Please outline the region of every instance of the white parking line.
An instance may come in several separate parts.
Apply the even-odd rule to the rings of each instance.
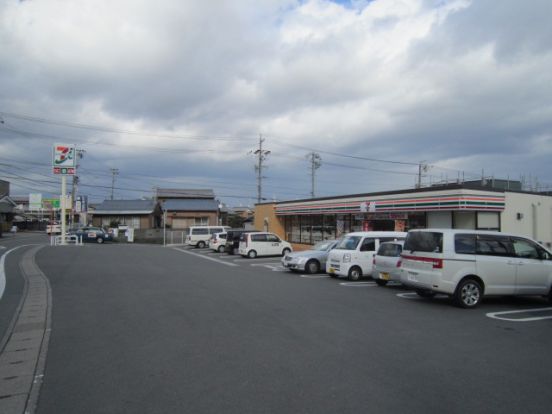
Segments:
[[[341,286],[350,287],[371,287],[376,286],[376,283],[374,282],[341,282],[339,283]]]
[[[216,262],[225,265],[235,267],[240,266],[238,265],[233,263],[229,263],[221,260],[209,257],[203,254],[191,252],[183,249],[175,248],[173,249],[187,254],[203,258],[204,259]]]
[[[31,244],[27,245],[21,245],[13,248],[9,250],[3,255],[1,256],[0,261],[0,299],[1,299],[4,293],[6,285],[6,284],[5,261],[6,257],[13,251],[23,247],[32,246]]]
[[[278,264],[274,264],[269,263],[265,264],[252,264],[249,266],[256,267],[263,267],[273,270],[271,271],[283,272],[288,270],[284,268],[284,267]]]
[[[538,308],[521,310],[509,311],[497,312],[487,313],[486,316],[490,318],[508,321],[515,322],[529,322],[541,320],[552,319],[552,306],[547,308]],[[541,316],[537,316],[522,318],[508,318],[500,315],[505,315],[525,313],[532,313],[534,312],[550,312],[550,315]]]
[[[422,300],[427,299],[418,295],[417,293],[413,292],[409,292],[405,293],[400,293],[396,294],[396,296],[401,298],[415,300],[420,299]],[[439,299],[448,298],[448,296],[444,294],[436,294],[433,298]]]
[[[307,275],[303,274],[299,277],[313,279],[325,278],[329,278],[331,276],[327,275]]]
[[[250,262],[250,263],[262,261],[271,261],[278,260],[273,257],[268,257],[262,258],[256,258],[252,259],[248,258],[240,258],[232,260],[235,262]]]

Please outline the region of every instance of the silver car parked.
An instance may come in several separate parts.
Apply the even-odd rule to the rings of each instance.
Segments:
[[[374,269],[373,278],[379,286],[385,286],[390,281],[401,281],[401,255],[404,241],[396,241],[392,242],[386,242],[381,244],[374,259]]]
[[[283,266],[288,269],[294,271],[300,271],[308,273],[318,273],[321,269],[325,271],[327,257],[330,250],[332,250],[337,244],[339,240],[325,240],[315,244],[311,250],[302,251],[289,253],[284,256],[281,261]]]

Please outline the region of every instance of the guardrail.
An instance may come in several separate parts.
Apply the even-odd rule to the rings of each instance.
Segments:
[[[50,242],[51,246],[62,245],[75,244],[73,245],[81,246],[83,245],[82,236],[72,235],[56,235],[58,236],[53,236],[50,238]],[[65,242],[64,244],[63,238],[65,238]]]

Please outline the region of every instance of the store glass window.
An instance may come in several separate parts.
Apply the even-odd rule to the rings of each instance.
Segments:
[[[363,231],[363,224],[366,218],[362,215],[354,215],[352,216],[351,217],[351,230],[349,231],[356,232]]]
[[[310,244],[311,242],[311,234],[312,220],[311,216],[301,216],[300,218],[301,238],[300,243],[305,244]]]
[[[288,217],[289,226],[289,230],[286,231],[288,241],[292,243],[300,243],[300,220],[298,216],[290,216],[292,217]]]
[[[336,237],[336,216],[334,215],[329,215],[327,216],[323,216],[323,239],[335,239]]]
[[[320,241],[324,240],[324,235],[323,231],[324,229],[323,220],[323,216],[319,215],[313,215],[315,216],[311,216],[312,223],[311,239],[311,243],[314,244],[318,243]]]

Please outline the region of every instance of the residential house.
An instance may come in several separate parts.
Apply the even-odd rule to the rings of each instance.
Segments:
[[[159,188],[156,192],[156,197],[166,217],[166,222],[167,226],[173,229],[185,229],[195,225],[219,225],[220,216],[219,201],[215,199],[214,190],[206,189],[165,189]]]
[[[136,229],[146,229],[159,228],[161,224],[161,210],[159,204],[154,200],[106,200],[94,208],[92,223],[96,226],[107,227],[114,227],[115,223],[120,226],[127,226]]]

